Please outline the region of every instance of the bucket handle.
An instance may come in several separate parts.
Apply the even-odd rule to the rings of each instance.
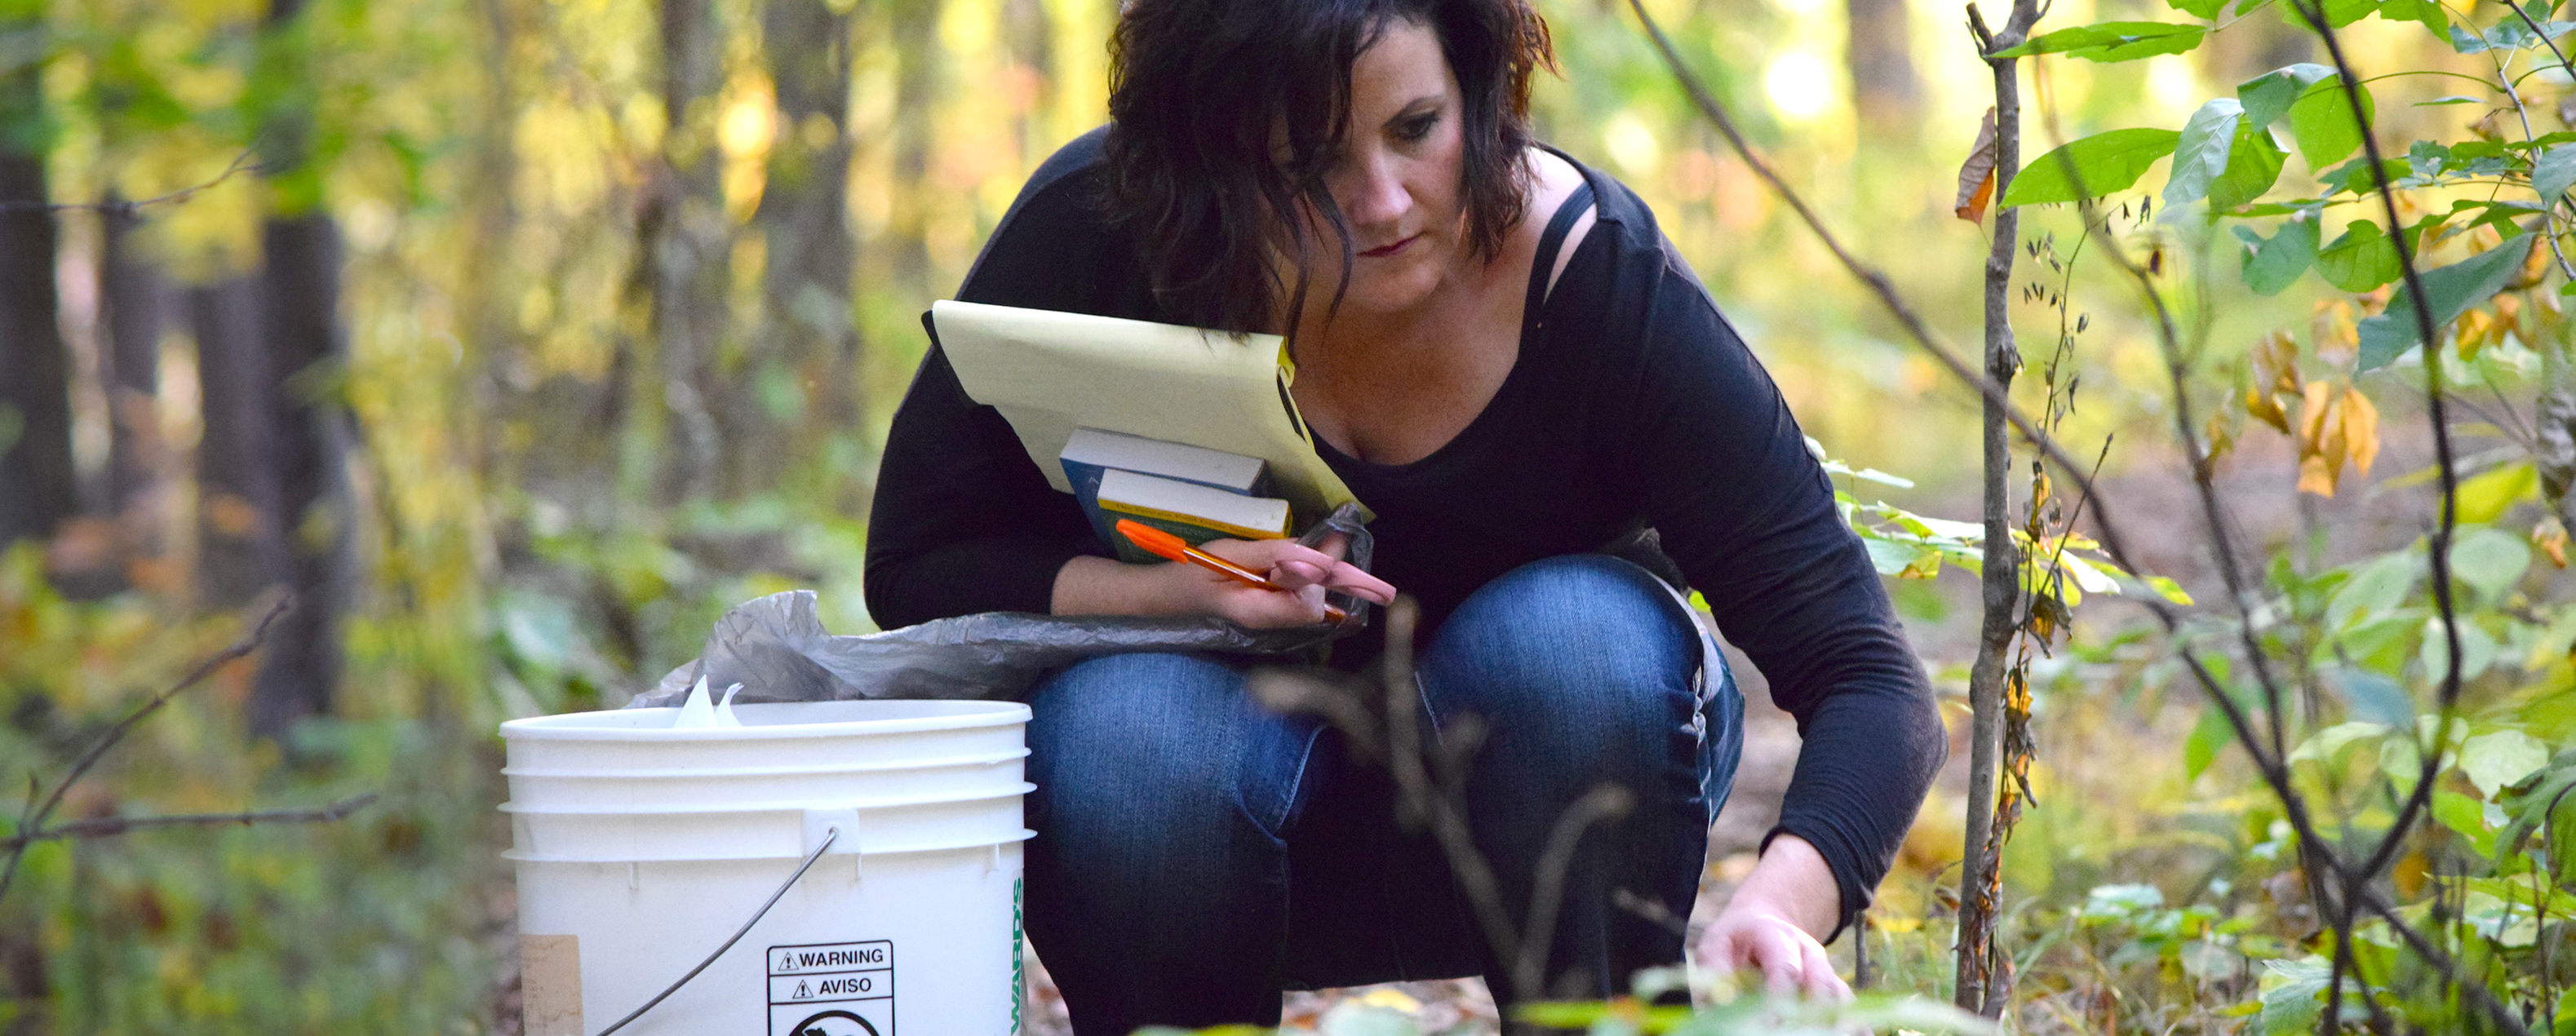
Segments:
[[[596,1036],[609,1036],[648,1012],[696,977],[739,942],[833,845],[841,835],[841,827],[835,826],[827,829],[816,847],[808,853],[798,868],[738,930],[712,953],[691,970],[633,1012],[599,1032]]]

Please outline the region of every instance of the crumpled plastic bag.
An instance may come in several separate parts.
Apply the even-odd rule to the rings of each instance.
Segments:
[[[677,707],[700,676],[717,692],[741,682],[741,703],[868,699],[1016,699],[1047,672],[1094,656],[1133,652],[1202,652],[1285,655],[1312,649],[1357,631],[1367,622],[1368,602],[1337,593],[1327,596],[1350,615],[1341,623],[1256,631],[1218,617],[1160,618],[1044,615],[1004,612],[960,616],[863,636],[834,636],[822,627],[812,590],[793,590],[751,600],[729,611],[714,625],[699,659],[678,666],[626,707]],[[1351,536],[1344,558],[1366,570],[1374,543],[1353,508],[1347,505],[1299,538],[1310,546],[1335,532]]]

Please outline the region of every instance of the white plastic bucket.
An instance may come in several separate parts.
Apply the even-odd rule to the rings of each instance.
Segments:
[[[504,723],[512,827],[523,963],[522,997],[528,1036],[594,1036],[687,973],[748,920],[831,830],[834,845],[732,949],[623,1033],[797,1036],[1012,1036],[1021,1019],[1020,920],[1023,769],[1026,706],[1003,702],[869,701],[735,706],[743,726],[673,728],[679,709],[638,709],[533,718]]]

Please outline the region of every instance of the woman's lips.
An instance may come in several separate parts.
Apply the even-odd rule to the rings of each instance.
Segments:
[[[1373,258],[1379,258],[1393,256],[1405,250],[1421,237],[1419,233],[1391,244],[1359,252],[1360,257]]]

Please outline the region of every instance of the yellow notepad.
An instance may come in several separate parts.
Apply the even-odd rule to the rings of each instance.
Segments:
[[[1278,335],[1235,335],[1196,328],[1059,312],[939,300],[930,313],[939,341],[969,398],[999,410],[1054,489],[1073,492],[1057,458],[1075,428],[1089,427],[1256,457],[1269,462],[1274,494],[1291,502],[1299,527],[1319,519],[1341,504],[1357,502],[1341,479],[1317,455],[1288,390],[1295,374]]]

